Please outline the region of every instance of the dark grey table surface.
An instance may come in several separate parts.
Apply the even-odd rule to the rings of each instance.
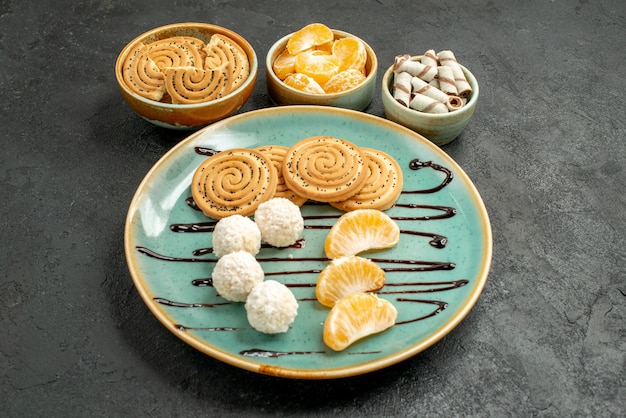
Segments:
[[[439,1],[240,1],[4,0],[0,2],[0,129],[3,147],[0,172],[1,201],[0,304],[0,416],[302,416],[624,416],[626,408],[626,261],[625,257],[626,111],[626,3],[621,0]],[[271,106],[266,90],[263,59],[270,45],[281,36],[315,21],[359,35],[373,47],[384,69],[398,53],[420,53],[428,49],[452,49],[479,80],[482,95],[475,116],[459,139],[442,148],[462,166],[480,191],[492,221],[494,250],[490,275],[482,296],[467,318],[444,339],[419,355],[391,367],[362,376],[326,381],[297,381],[251,373],[216,361],[182,342],[154,319],[134,288],[124,259],[123,232],[126,211],[136,188],[153,163],[189,133],[156,128],[135,115],[124,102],[115,84],[114,61],[126,42],[150,28],[180,21],[206,21],[236,30],[250,41],[262,62],[255,91],[241,113]],[[383,117],[379,86],[367,113]]]

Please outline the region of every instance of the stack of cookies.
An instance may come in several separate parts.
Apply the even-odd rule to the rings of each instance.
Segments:
[[[250,63],[244,50],[233,40],[221,34],[213,34],[207,44],[197,38],[189,36],[176,36],[155,41],[148,44],[139,43],[127,56],[122,69],[124,81],[133,92],[148,99],[175,104],[189,104],[205,102],[225,96],[238,87],[250,75]]]
[[[315,136],[300,140],[290,148],[275,145],[259,147],[254,149],[238,148],[223,151],[208,158],[198,167],[193,177],[191,187],[193,199],[206,216],[217,219],[236,214],[251,216],[260,204],[274,197],[285,197],[300,206],[307,200],[326,202],[338,209],[348,211],[359,209],[387,210],[394,205],[402,191],[402,172],[400,166],[390,155],[375,149],[361,148],[346,140],[327,136]]]

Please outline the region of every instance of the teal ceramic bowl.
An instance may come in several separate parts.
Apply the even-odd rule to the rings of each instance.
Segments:
[[[392,95],[393,79],[393,65],[384,74],[382,82],[382,101],[385,114],[388,119],[400,124],[422,135],[437,145],[442,146],[456,139],[468,124],[475,111],[479,96],[479,85],[473,74],[466,68],[461,66],[472,89],[472,92],[466,104],[460,109],[452,112],[440,114],[432,114],[420,112],[402,105],[395,100]],[[416,56],[412,59],[419,59],[421,56]]]
[[[491,229],[486,210],[478,192],[466,174],[449,156],[423,137],[386,119],[350,110],[317,106],[282,106],[244,113],[215,123],[181,141],[159,160],[144,178],[130,204],[125,227],[125,254],[134,285],[145,303],[166,329],[201,352],[239,368],[263,374],[298,379],[327,379],[357,375],[387,367],[417,354],[434,344],[455,328],[470,311],[478,299],[487,280],[492,251]],[[209,282],[217,259],[211,251],[213,221],[195,208],[191,199],[190,182],[196,167],[207,158],[208,153],[236,147],[254,147],[271,144],[289,146],[301,139],[317,135],[328,135],[349,140],[359,146],[379,149],[393,156],[402,168],[404,185],[397,205],[385,212],[398,223],[401,231],[399,243],[393,248],[363,255],[377,262],[386,273],[386,284],[377,294],[388,300],[398,309],[397,323],[386,331],[361,340],[338,353],[325,346],[322,337],[323,324],[330,310],[316,301],[315,286],[319,271],[329,264],[324,254],[324,241],[329,229],[342,213],[327,204],[304,203],[302,209],[305,225],[299,245],[281,249],[264,246],[256,256],[265,273],[265,278],[280,281],[290,288],[299,302],[298,315],[287,333],[268,335],[255,331],[248,323],[243,303],[231,303],[219,296]]]
[[[286,35],[271,46],[266,56],[266,76],[268,93],[272,101],[278,105],[317,105],[337,107],[362,111],[371,103],[375,92],[378,63],[374,50],[364,41],[349,33],[337,30],[332,30],[336,39],[348,37],[359,39],[365,46],[367,57],[365,66],[367,74],[365,81],[355,88],[343,92],[324,94],[313,94],[300,91],[285,84],[273,71],[272,64],[285,48],[289,39],[293,34]]]

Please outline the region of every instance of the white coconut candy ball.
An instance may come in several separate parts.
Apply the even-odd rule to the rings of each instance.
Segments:
[[[245,251],[255,256],[260,251],[261,243],[261,233],[256,223],[249,218],[241,215],[231,215],[220,220],[215,224],[212,240],[213,252],[218,258],[230,253],[240,251]]]
[[[252,254],[245,251],[237,251],[225,255],[218,260],[214,267],[212,274],[212,280],[213,286],[219,295],[230,301],[239,302],[244,302],[253,288],[264,280],[264,273],[261,266]]]
[[[269,334],[283,333],[287,331],[297,315],[298,303],[294,295],[285,285],[274,280],[267,280],[256,285],[249,294],[245,306],[248,320],[251,326],[258,331]]]
[[[300,236],[304,228],[304,221],[299,207],[288,199],[284,198],[273,198],[259,205],[254,215],[254,221],[257,225],[260,231],[262,241],[276,247],[285,247],[294,244]]]

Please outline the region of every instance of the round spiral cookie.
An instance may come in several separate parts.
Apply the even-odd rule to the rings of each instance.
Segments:
[[[207,69],[219,67],[224,63],[228,63],[229,77],[229,81],[234,91],[241,83],[247,79],[250,73],[250,63],[244,50],[234,41],[228,37],[220,34],[213,34],[203,51],[206,53],[205,66]]]
[[[299,195],[289,188],[285,182],[282,172],[282,168],[285,156],[287,154],[288,148],[280,145],[268,145],[255,148],[258,151],[264,154],[272,163],[277,171],[277,183],[275,197],[282,197],[301,207],[307,200],[307,198]]]
[[[359,191],[367,177],[367,168],[364,155],[357,146],[343,139],[334,138],[329,136],[315,136],[301,140],[292,146],[288,151],[283,164],[283,175],[288,186],[298,194],[313,200],[324,202],[340,201],[345,200]]]
[[[205,70],[190,66],[185,67],[174,67],[166,69],[164,82],[166,90],[170,96],[173,104],[190,104],[204,102],[218,98],[227,93],[229,89],[228,77],[224,71],[218,69],[212,70]]]
[[[331,202],[330,204],[334,207],[341,210],[348,211],[359,209],[369,209],[386,210],[392,207],[396,202],[402,191],[403,179],[401,168],[394,158],[382,151],[368,148],[360,148],[365,156],[368,167],[368,176],[362,187],[357,193],[346,200],[339,202]]]
[[[234,89],[231,64],[227,55],[222,49],[207,46],[204,50],[205,54],[207,54],[205,59],[204,66],[205,70],[217,70],[221,71],[224,78],[224,87],[221,95],[227,95]]]
[[[140,44],[134,50],[129,53],[124,62],[122,71],[124,80],[129,89],[143,97],[160,102],[166,91],[163,75],[155,62],[149,57],[147,48],[144,44]]]
[[[235,148],[222,151],[206,159],[195,171],[191,185],[192,196],[197,205],[205,215],[218,220],[227,216],[238,214],[244,216],[252,215],[258,206],[274,196],[277,180],[277,174],[272,162],[259,151],[243,148]]]
[[[168,68],[173,67],[178,67],[191,66],[199,68],[203,68],[204,64],[204,54],[203,49],[205,45],[201,40],[193,37],[180,36],[177,36],[155,41],[147,45],[148,54],[162,72]]]

